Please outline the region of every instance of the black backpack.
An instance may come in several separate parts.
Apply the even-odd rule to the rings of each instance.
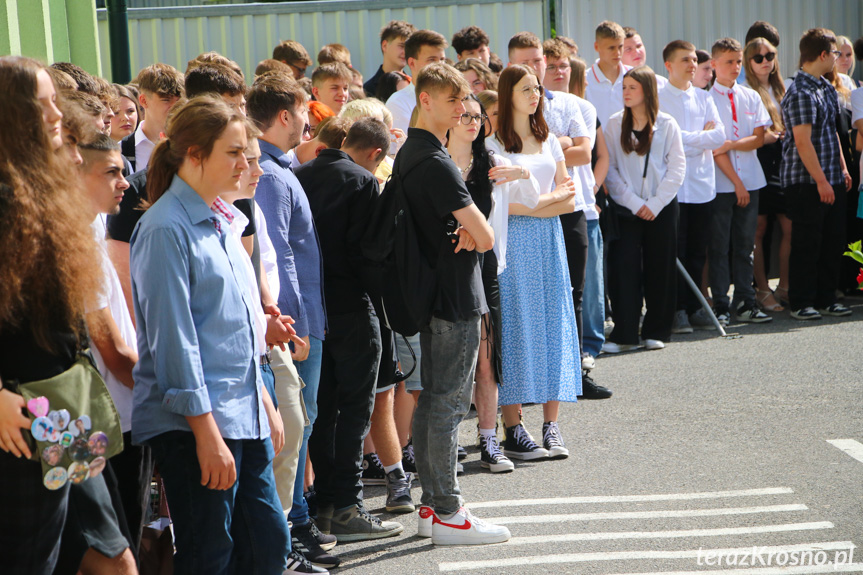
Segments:
[[[421,249],[415,223],[403,187],[403,177],[430,157],[426,157],[401,171],[397,158],[392,174],[375,204],[370,221],[362,241],[361,251],[364,261],[362,268],[363,281],[381,323],[394,332],[408,337],[413,335],[428,324],[432,316],[438,291],[438,280],[435,269]]]

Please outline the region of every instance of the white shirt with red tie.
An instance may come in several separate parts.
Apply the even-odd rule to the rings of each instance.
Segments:
[[[728,140],[734,141],[753,135],[755,128],[770,126],[772,121],[758,93],[751,89],[736,83],[730,88],[723,86],[716,81],[710,91],[715,101]],[[766,180],[755,150],[747,151],[730,150],[727,154],[738,176],[748,191],[758,190],[766,186]],[[716,193],[731,193],[735,191],[733,182],[720,170],[715,169]]]

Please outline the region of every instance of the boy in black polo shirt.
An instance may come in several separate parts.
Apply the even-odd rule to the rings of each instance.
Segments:
[[[474,204],[457,168],[443,145],[448,129],[456,126],[465,110],[463,101],[470,92],[470,87],[459,72],[445,63],[434,63],[423,68],[416,77],[418,121],[396,158],[393,172],[401,175],[410,210],[414,214],[420,248],[430,262],[436,262],[439,290],[432,319],[420,334],[422,357],[421,374],[423,390],[418,401],[413,424],[413,440],[417,468],[423,483],[418,533],[439,545],[485,544],[507,541],[511,535],[507,528],[483,523],[464,508],[456,476],[457,446],[455,434],[469,407],[472,384],[480,340],[480,317],[488,310],[483,292],[478,259],[474,250],[482,252],[492,249],[494,242],[493,232],[483,215]],[[455,229],[458,239],[457,246],[447,240],[447,232]]]

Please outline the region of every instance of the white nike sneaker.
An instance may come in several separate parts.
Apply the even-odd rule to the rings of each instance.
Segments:
[[[418,513],[419,516],[418,521],[418,530],[417,535],[420,537],[431,538],[433,532],[434,510],[428,506],[420,506]]]
[[[461,507],[458,512],[446,518],[434,514],[432,533],[432,543],[436,545],[476,545],[500,543],[509,540],[511,536],[510,531],[506,527],[486,523],[472,515],[467,508]]]

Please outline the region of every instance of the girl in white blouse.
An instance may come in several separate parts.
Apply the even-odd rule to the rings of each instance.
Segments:
[[[686,165],[680,129],[673,117],[659,111],[655,74],[648,66],[641,66],[626,72],[623,81],[624,110],[611,116],[605,129],[610,162],[606,183],[619,224],[619,235],[608,242],[609,291],[615,327],[603,347],[604,352],[615,353],[636,348],[639,343],[638,330],[643,298],[648,305],[641,331],[646,349],[661,349],[669,338],[676,304],[676,257],[678,206],[676,195],[685,175]]]

